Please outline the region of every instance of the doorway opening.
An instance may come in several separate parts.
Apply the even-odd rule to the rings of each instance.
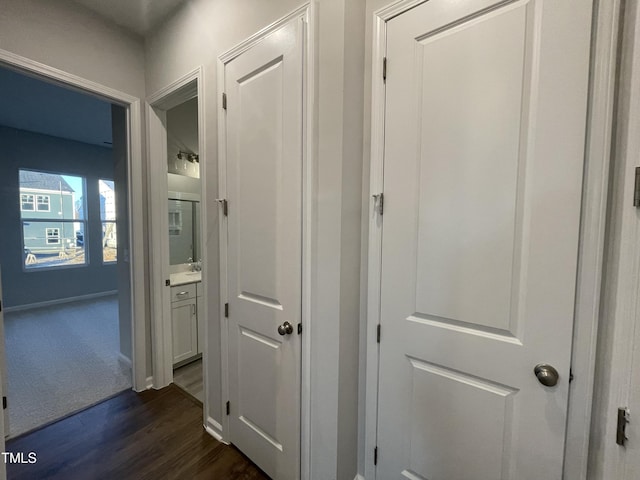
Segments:
[[[148,110],[151,166],[152,224],[152,246],[154,259],[151,266],[154,292],[153,311],[157,321],[154,325],[154,388],[161,388],[174,383],[206,407],[205,370],[207,345],[206,336],[207,326],[206,251],[204,241],[206,210],[205,193],[203,188],[204,168],[201,110],[199,103],[199,69],[149,100]]]
[[[198,98],[194,97],[166,111],[167,145],[167,185],[169,264],[171,291],[172,350],[174,383],[202,403],[204,399],[202,356],[204,345],[204,308],[205,296],[202,287],[202,257],[201,198],[202,192],[198,136]]]
[[[3,107],[0,118],[3,155],[0,161],[2,206],[0,217],[7,228],[0,242],[0,263],[2,267],[4,319],[8,412],[5,435],[15,437],[88,407],[132,387],[132,330],[129,249],[127,112],[122,106],[0,66],[0,87]]]

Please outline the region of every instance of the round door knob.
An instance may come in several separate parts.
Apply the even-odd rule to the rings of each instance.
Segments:
[[[552,387],[556,385],[559,379],[559,375],[557,371],[553,366],[546,364],[539,364],[534,367],[534,372],[537,378],[541,384],[548,387]]]
[[[293,327],[290,322],[286,321],[282,324],[282,325],[278,326],[278,333],[283,336],[289,334],[293,333]]]

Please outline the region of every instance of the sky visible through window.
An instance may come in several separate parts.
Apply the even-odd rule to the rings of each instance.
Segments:
[[[73,195],[73,199],[74,203],[78,200],[83,196],[83,189],[82,185],[83,181],[82,177],[71,176],[65,175],[61,175],[62,177],[69,185],[74,191]]]

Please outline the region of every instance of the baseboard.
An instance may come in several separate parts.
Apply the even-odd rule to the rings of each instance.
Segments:
[[[222,425],[214,420],[212,417],[207,417],[206,423],[204,427],[207,432],[217,440],[222,443],[227,445],[230,443],[223,439],[222,434]]]
[[[132,367],[132,363],[130,359],[121,352],[119,352],[118,355],[118,360],[126,366],[130,368]]]
[[[116,289],[111,291],[101,292],[90,294],[53,300],[9,307],[5,307],[4,312],[7,313],[27,310],[51,306],[79,301],[95,299],[108,296],[116,295],[118,292]]]
[[[365,480],[365,477],[363,475],[357,474],[356,475],[354,479],[355,480]]]

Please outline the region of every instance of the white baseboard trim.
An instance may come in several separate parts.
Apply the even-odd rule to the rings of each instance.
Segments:
[[[206,423],[204,426],[205,430],[218,441],[226,445],[229,445],[229,442],[223,439],[222,434],[222,428],[221,424],[217,422],[211,417],[207,417]]]
[[[132,363],[130,359],[121,352],[119,352],[118,355],[118,360],[126,366],[130,368],[132,367]]]
[[[360,474],[356,474],[355,478],[353,479],[356,480],[365,480],[365,477],[364,476]]]
[[[74,302],[85,300],[89,300],[118,294],[118,290],[113,290],[111,291],[101,292],[90,294],[47,301],[15,306],[7,307],[4,309],[5,313],[28,310],[38,308]]]

